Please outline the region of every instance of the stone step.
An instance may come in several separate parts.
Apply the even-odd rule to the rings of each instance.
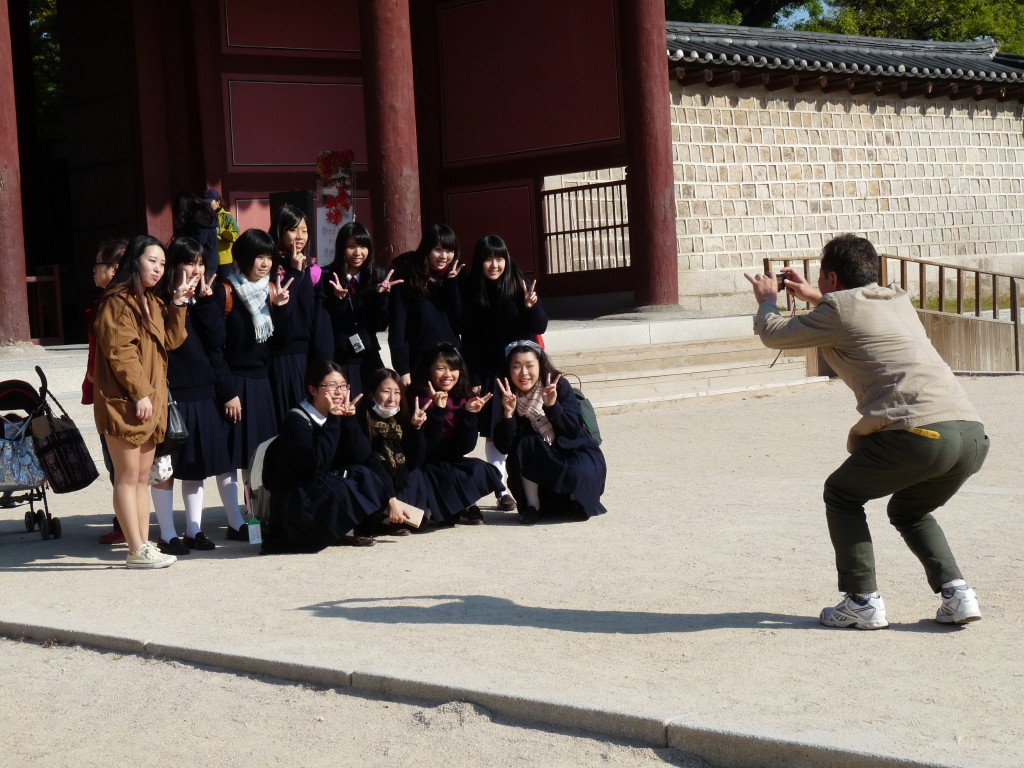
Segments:
[[[735,362],[762,362],[767,366],[775,358],[777,351],[766,349],[756,336],[751,339],[734,339],[668,344],[657,344],[628,348],[617,348],[562,354],[554,358],[558,368],[582,377],[603,373],[686,367]],[[803,359],[802,351],[789,351],[782,355],[781,360]]]

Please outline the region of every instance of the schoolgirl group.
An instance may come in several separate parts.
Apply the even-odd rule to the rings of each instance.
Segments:
[[[494,493],[499,510],[518,513],[521,524],[534,524],[543,517],[580,521],[605,511],[600,501],[606,478],[605,458],[583,424],[577,398],[538,342],[548,323],[541,301],[497,235],[480,239],[468,270],[453,230],[440,224],[427,228],[417,249],[398,258],[387,273],[375,264],[371,233],[354,221],[338,231],[335,263],[321,269],[306,254],[309,225],[301,209],[286,205],[275,215],[269,232],[249,228],[232,243],[233,262],[219,271],[195,238],[181,234],[165,246],[148,235],[101,247],[93,277],[103,290],[92,321],[96,347],[89,366],[96,425],[111,460],[114,509],[132,568],[164,568],[194,550],[215,549],[202,527],[204,480],[215,477],[230,539],[247,541],[249,528],[239,503],[239,477],[259,444],[276,435],[264,458],[263,481],[271,496],[269,519],[262,524],[263,553],[314,552],[333,545],[372,546],[378,537],[485,522],[477,503]],[[189,438],[170,458],[172,477],[153,477],[154,456],[166,432],[169,391],[186,424]],[[177,480],[184,500],[185,528],[180,534],[173,515],[173,484]],[[393,368],[384,367],[376,334],[387,330]],[[157,543],[148,541],[150,496],[161,534]],[[469,456],[484,437],[486,461]]]

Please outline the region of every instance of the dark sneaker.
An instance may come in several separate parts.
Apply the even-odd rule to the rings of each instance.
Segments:
[[[190,554],[189,549],[180,537],[173,537],[170,541],[158,540],[157,545],[161,553],[168,555],[181,556]]]
[[[226,538],[229,540],[236,541],[249,542],[248,529],[248,525],[243,525],[238,529],[234,529],[228,524]]]
[[[124,543],[126,539],[122,531],[120,530],[112,530],[100,536],[98,540],[102,544],[117,544]]]
[[[216,544],[206,537],[207,536],[201,531],[194,537],[184,536],[184,544],[190,549],[204,551],[212,550],[216,548]]]

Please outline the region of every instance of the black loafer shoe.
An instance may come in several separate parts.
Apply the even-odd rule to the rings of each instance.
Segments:
[[[462,511],[460,518],[460,522],[467,525],[483,525],[485,521],[481,512],[477,506],[473,505]]]
[[[212,541],[201,531],[194,537],[184,536],[184,544],[191,549],[195,550],[208,551],[216,548],[216,544]]]
[[[362,547],[367,547],[374,546],[376,542],[372,537],[357,535],[347,535],[342,537],[339,543],[341,546]]]
[[[228,524],[226,538],[229,540],[247,542],[249,541],[247,524],[242,526],[238,529],[234,529]]]
[[[169,542],[162,539],[158,539],[158,547],[161,553],[178,556],[189,555],[190,551],[186,544],[179,537],[174,537]]]
[[[520,517],[520,523],[524,525],[534,525],[539,521],[540,517],[539,511],[530,505],[519,511]]]

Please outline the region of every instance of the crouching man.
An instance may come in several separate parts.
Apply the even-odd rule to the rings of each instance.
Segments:
[[[898,288],[878,286],[878,255],[870,241],[847,233],[831,240],[823,249],[817,290],[793,269],[780,270],[781,285],[795,297],[816,305],[811,313],[784,319],[777,310],[779,284],[772,275],[747,275],[759,305],[753,328],[767,347],[778,349],[819,347],[825,360],[855,395],[861,419],[851,429],[847,446],[851,456],[825,481],[824,498],[829,533],[835,551],[839,590],[846,595],[838,605],[821,610],[820,622],[826,626],[878,629],[888,626],[884,603],[877,590],[872,542],[864,508],[866,501],[892,495],[887,507],[888,519],[923,565],[930,587],[943,598],[935,619],[941,623],[962,624],[982,618],[976,594],[963,577],[933,511],[945,504],[984,463],[990,444],[978,415],[952,372],[933,347],[907,295]]]

